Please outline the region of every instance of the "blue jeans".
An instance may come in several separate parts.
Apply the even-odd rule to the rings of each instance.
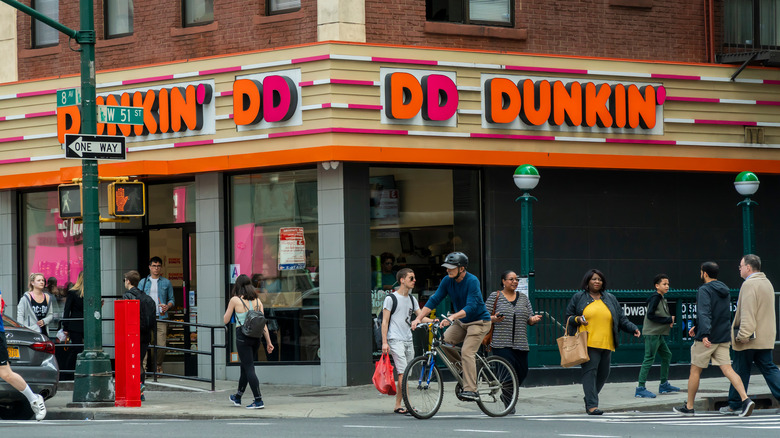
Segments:
[[[750,349],[752,350],[734,351],[733,367],[735,371],[740,377],[747,393],[751,370],[751,365],[754,363],[763,376],[772,394],[776,399],[780,400],[780,371],[776,365],[772,362],[772,349]],[[741,400],[739,395],[733,386],[730,386],[729,393],[729,406],[734,410],[741,409]]]

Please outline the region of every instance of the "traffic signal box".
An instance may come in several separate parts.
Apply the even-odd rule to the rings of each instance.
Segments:
[[[145,216],[145,187],[143,182],[115,181],[108,185],[108,209],[109,215],[119,218],[140,217]],[[59,214],[62,219],[73,219],[80,220],[83,216],[83,208],[82,185],[80,181],[72,184],[63,184],[58,186]],[[117,220],[99,218],[103,222],[117,222]]]
[[[81,184],[63,184],[58,187],[59,212],[61,219],[80,218],[83,216],[82,211],[82,188]]]
[[[108,185],[108,213],[113,216],[121,218],[124,217],[141,217],[145,215],[145,190],[143,182],[114,182]]]

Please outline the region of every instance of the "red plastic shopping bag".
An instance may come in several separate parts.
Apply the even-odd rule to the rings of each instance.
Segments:
[[[375,386],[378,390],[381,393],[389,395],[396,395],[396,386],[394,378],[394,370],[388,354],[382,354],[379,361],[377,362],[374,374],[372,379]]]

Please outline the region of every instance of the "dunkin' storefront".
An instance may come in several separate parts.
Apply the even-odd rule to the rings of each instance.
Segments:
[[[712,258],[722,263],[726,284],[738,288],[737,264],[741,250],[741,216],[732,182],[739,171],[751,170],[760,176],[756,213],[757,249],[769,271],[780,262],[780,233],[775,225],[780,191],[780,70],[747,68],[732,81],[733,67],[707,64],[683,64],[325,43],[97,74],[98,104],[144,108],[143,126],[98,124],[98,134],[126,136],[129,149],[126,161],[100,161],[101,177],[131,176],[147,183],[147,215],[125,224],[101,224],[103,295],[119,295],[122,272],[134,268],[146,273],[149,256],[160,256],[177,295],[174,319],[220,325],[233,280],[243,273],[253,278],[269,311],[274,353],[257,355],[261,381],[330,385],[367,383],[373,370],[371,320],[400,267],[414,268],[421,302],[435,290],[444,273],[439,264],[453,250],[466,252],[486,294],[498,288],[501,271],[520,269],[518,192],[511,177],[518,164],[534,164],[541,175],[533,211],[536,289],[575,289],[587,268],[601,268],[613,289],[647,289],[656,272],[669,273],[673,288],[695,288],[699,262]],[[20,291],[28,272],[41,272],[63,283],[74,280],[82,268],[81,227],[58,214],[57,185],[80,177],[80,162],[64,159],[64,134],[79,133],[82,117],[79,105],[57,105],[57,91],[78,86],[78,76],[0,85],[0,214],[11,231],[0,237],[4,248],[0,288]],[[207,359],[170,351],[163,365],[167,372],[209,376]],[[207,330],[169,329],[168,346],[207,350],[212,341]],[[232,335],[228,334],[228,351],[217,355],[217,377],[236,379],[239,373]],[[111,318],[112,306],[106,305],[102,315]],[[112,326],[103,325],[110,340]]]

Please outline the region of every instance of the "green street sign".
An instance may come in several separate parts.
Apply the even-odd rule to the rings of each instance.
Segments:
[[[64,107],[77,105],[81,105],[81,88],[74,88],[59,90],[57,92],[57,107]]]
[[[98,119],[98,123],[111,124],[134,125],[143,125],[144,121],[144,108],[121,106],[115,106],[101,105],[97,107]]]

